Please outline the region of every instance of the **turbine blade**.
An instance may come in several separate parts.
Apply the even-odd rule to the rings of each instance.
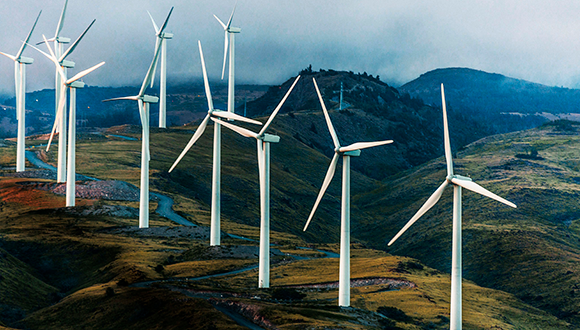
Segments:
[[[55,131],[58,126],[59,128],[59,131],[61,131],[65,128],[60,127],[59,126],[60,120],[60,119],[64,114],[64,107],[66,103],[66,86],[62,86],[60,95],[59,104],[55,118],[55,120],[47,146],[46,152],[47,151],[48,153]]]
[[[247,129],[240,127],[237,126],[227,122],[225,122],[215,118],[211,118],[213,121],[227,127],[241,135],[245,137],[252,137],[258,139],[258,134],[251,131]]]
[[[58,38],[61,31],[63,27],[65,16],[66,11],[68,2],[68,0],[65,0],[65,3],[58,23],[54,39]]]
[[[155,44],[157,45],[152,61],[146,75],[140,90],[139,95],[141,97],[144,95],[147,87],[151,81],[153,74],[154,69],[157,63],[161,47],[160,48],[160,43]]]
[[[143,100],[139,99],[138,100],[138,106],[140,118],[140,120],[143,127],[146,123],[145,122],[146,118],[145,117],[144,104]]]
[[[46,43],[48,50],[49,48],[50,55],[45,52],[34,46],[35,45],[28,44],[29,46],[35,49],[46,57],[50,60],[55,64],[57,73],[61,75],[62,79],[65,80],[67,79],[65,74],[64,71],[60,65],[60,64],[54,55],[54,52],[53,52],[44,35],[43,36],[45,44]]]
[[[450,144],[450,140],[448,126],[448,121],[447,117],[446,104],[443,84],[441,84],[442,108],[443,113],[444,129],[444,143],[445,155],[447,166],[447,172],[448,176],[453,175],[453,165],[451,149]]]
[[[48,39],[47,41],[43,41],[45,40],[36,43],[36,45],[39,45],[44,44],[48,42],[54,42],[57,40],[54,38],[50,38],[52,39]]]
[[[330,183],[334,175],[338,163],[339,155],[338,153],[335,153],[328,169],[323,183],[315,203],[303,230],[306,231],[314,215],[316,210]]]
[[[81,41],[88,31],[96,21],[96,19],[94,19],[90,24],[83,32],[75,41],[65,52],[65,53],[60,57],[59,62],[61,62],[67,58],[75,49],[79,43]]]
[[[188,143],[174,163],[168,172],[171,173],[173,170],[181,160],[204,132],[208,123],[210,119],[210,114],[208,114],[201,123],[196,131]]]
[[[214,16],[223,28],[225,31],[227,28],[226,24],[224,24],[214,13],[213,17]]]
[[[385,141],[367,142],[359,142],[352,144],[351,145],[339,148],[340,153],[341,152],[345,152],[363,149],[393,143],[393,140],[383,140]]]
[[[29,41],[34,30],[36,26],[40,16],[42,12],[42,10],[41,10],[38,15],[33,26],[30,31],[18,52],[15,57],[16,59],[20,59],[21,56],[25,48]]]
[[[335,146],[335,148],[340,148],[340,144],[336,133],[331,121],[327,110],[320,92],[317,84],[315,78],[313,78],[314,85],[321,104],[323,111],[327,124],[328,127]]]
[[[262,125],[262,123],[258,121],[244,117],[240,115],[226,111],[220,111],[216,110],[212,112],[212,115],[223,118],[236,120],[249,123],[258,125]]]
[[[236,9],[237,3],[237,1],[234,6],[233,10],[231,14],[227,24],[226,27],[227,28],[229,28],[231,25],[232,20]]]
[[[264,134],[266,130],[267,130],[274,118],[281,108],[290,94],[297,83],[301,76],[299,74],[283,98],[270,116],[268,120],[259,133],[259,135],[260,135]]]
[[[226,29],[225,33],[224,42],[224,55],[223,62],[222,75],[221,79],[223,80],[224,79],[226,63],[227,58],[228,44],[229,42],[228,37],[228,32]]]
[[[391,240],[388,244],[388,246],[392,245],[406,230],[410,227],[423,215],[438,202],[444,190],[448,186],[448,182],[446,179],[433,194],[429,198],[411,219]]]
[[[17,58],[14,56],[10,55],[6,53],[0,52],[0,54],[5,56],[9,58],[14,61],[16,61]]]
[[[158,34],[159,34],[163,33],[168,23],[168,22],[173,10],[174,10],[174,7],[171,7],[171,8],[166,18],[166,19],[163,24],[159,30]]]
[[[120,100],[130,100],[139,101],[139,96],[128,96],[126,97],[122,97],[114,98],[103,100],[102,101],[102,102],[106,102]]]
[[[507,205],[514,208],[518,207],[513,203],[491,192],[474,182],[457,178],[453,178],[451,181],[455,184],[460,186],[464,188],[482,195],[490,198]]]
[[[159,33],[159,29],[154,20],[152,16],[148,10],[147,12],[153,24],[156,34],[157,36]]]
[[[153,72],[151,76],[151,81],[150,88],[152,88],[154,87],[154,83],[156,71],[157,64],[157,62],[153,68]],[[163,45],[160,44],[164,41],[162,39],[158,38],[156,38],[155,53],[157,49]]]
[[[205,63],[201,43],[198,39],[198,44],[200,53],[204,83],[205,91],[208,104],[208,108],[209,112],[214,110],[213,106],[213,102],[210,88]]]
[[[100,63],[92,67],[81,72],[80,72],[71,78],[66,81],[67,86],[68,85],[77,80],[81,78],[95,70],[105,64],[104,60],[103,62]]]

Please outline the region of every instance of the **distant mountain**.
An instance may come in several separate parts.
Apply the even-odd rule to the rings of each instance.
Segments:
[[[360,161],[353,162],[353,168],[372,178],[381,179],[425,162],[442,154],[442,117],[440,108],[426,105],[419,98],[411,98],[407,93],[402,93],[371,75],[343,71],[325,70],[318,71],[302,70],[300,80],[280,112],[289,116],[278,116],[273,128],[278,127],[303,143],[332,158],[334,148],[313,83],[315,78],[323,96],[326,106],[331,112],[331,116],[341,142],[345,145],[356,142],[393,139],[394,143],[386,147],[364,150]],[[451,137],[455,146],[460,147],[490,134],[489,130],[461,112],[452,112],[449,121],[456,124]],[[273,86],[261,97],[247,104],[247,116],[267,116],[273,111],[295,79],[291,78],[280,86]],[[343,101],[348,104],[347,108],[339,111],[339,99],[341,82],[343,86]]]
[[[413,97],[422,98],[425,103],[440,106],[441,102],[440,83],[444,83],[447,103],[453,111],[460,111],[487,126],[495,133],[507,132],[536,127],[549,120],[559,119],[580,119],[580,90],[547,86],[522,80],[507,77],[500,74],[491,73],[465,68],[447,68],[434,70],[421,75],[416,79],[398,88],[401,92],[408,93]]]
[[[87,86],[77,92],[77,127],[108,127],[126,124],[140,124],[137,106],[136,102],[127,101],[103,102],[103,100],[123,96],[135,95],[139,92],[137,87],[105,87]],[[167,98],[168,106],[167,121],[168,125],[182,125],[203,117],[207,112],[207,103],[203,85],[199,83],[193,83],[186,85],[169,87]],[[52,127],[54,121],[55,93],[53,88],[26,93],[26,118],[27,134],[48,133]],[[0,101],[3,117],[0,121],[0,138],[15,137],[17,126],[15,115],[15,97]],[[237,85],[236,100],[237,104],[243,104],[245,100],[252,100],[266,93],[268,86],[254,85]],[[216,108],[225,109],[227,105],[227,84],[215,84],[212,91]],[[152,104],[150,112],[150,122],[152,126],[158,123],[158,105]],[[150,91],[150,95],[155,95],[154,91]]]

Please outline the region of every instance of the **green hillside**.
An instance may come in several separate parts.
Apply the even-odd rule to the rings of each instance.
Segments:
[[[514,210],[494,201],[464,190],[463,199],[463,253],[464,277],[481,285],[512,293],[527,303],[547,311],[578,326],[580,305],[578,282],[580,278],[580,207],[578,203],[580,170],[580,140],[578,136],[579,123],[559,121],[529,131],[492,136],[473,143],[458,152],[454,162],[457,174],[468,175],[484,187],[516,203],[519,207]],[[371,222],[361,221],[355,229],[355,236],[367,242],[372,246],[395,254],[415,257],[430,266],[443,271],[449,271],[451,262],[451,235],[452,193],[450,189],[444,194],[440,202],[434,207],[391,247],[385,245],[411,217],[442,182],[446,174],[443,157],[384,181],[384,186],[370,193],[358,195],[353,201],[369,213],[380,215]]]

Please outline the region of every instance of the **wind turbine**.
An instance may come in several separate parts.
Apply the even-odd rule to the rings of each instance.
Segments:
[[[172,33],[164,32],[164,28],[165,29],[170,16],[174,8],[172,7],[165,21],[165,23],[160,29],[156,24],[153,18],[149,12],[147,12],[149,15],[153,24],[157,36],[156,45],[161,44],[160,71],[160,85],[159,108],[159,128],[166,128],[166,72],[167,50],[166,40],[174,38]],[[151,87],[153,87],[153,84],[155,73],[154,71],[153,76],[151,83]]]
[[[236,27],[232,27],[231,24],[236,8],[236,4],[226,25],[215,15],[214,16],[219,23],[223,27],[225,35],[224,44],[224,54],[222,74],[222,79],[224,78],[226,62],[228,51],[228,38],[229,40],[229,66],[228,89],[228,107],[227,111],[233,113],[235,106],[235,94],[234,96],[235,85],[235,34],[241,32],[241,28]]]
[[[221,139],[221,125],[215,122],[214,129],[213,164],[212,177],[212,199],[211,214],[210,237],[210,246],[220,245],[220,187]],[[243,117],[230,112],[219,110],[214,108],[202,49],[200,40],[198,43],[204,80],[205,91],[208,104],[208,114],[204,119],[180,155],[176,160],[170,169],[169,174],[173,170],[185,155],[204,132],[210,118],[217,117],[237,120],[254,124],[261,125],[261,122]]]
[[[333,178],[338,162],[339,157],[343,156],[343,172],[341,210],[341,235],[340,252],[339,275],[339,306],[347,307],[350,306],[350,157],[355,156],[360,156],[361,149],[393,143],[393,140],[388,140],[372,142],[359,142],[343,147],[341,146],[315,79],[313,78],[314,85],[320,101],[326,121],[335,147],[335,153],[327,172],[322,186],[307,222],[303,230],[306,231],[323,196]]]
[[[149,133],[149,112],[151,103],[158,103],[159,98],[155,96],[146,95],[145,92],[153,77],[153,72],[158,60],[160,49],[159,43],[157,44],[152,61],[145,77],[138,95],[109,99],[102,101],[105,102],[119,100],[133,100],[138,102],[140,118],[142,125],[142,144],[141,165],[140,188],[139,228],[149,228],[149,164],[150,158]]]
[[[26,73],[26,64],[32,64],[34,60],[32,58],[24,57],[22,55],[34,30],[42,11],[40,11],[33,26],[18,52],[14,56],[0,52],[3,55],[14,61],[15,65],[15,85],[16,107],[16,118],[18,122],[17,137],[17,143],[16,172],[20,172],[25,171],[25,114]]]
[[[412,225],[424,214],[437,203],[446,187],[451,184],[454,192],[453,207],[452,252],[451,288],[450,329],[454,330],[462,328],[462,310],[461,306],[462,292],[461,282],[462,278],[461,237],[462,187],[505,204],[511,207],[516,208],[515,204],[494,194],[472,181],[471,178],[454,174],[448,127],[445,97],[443,84],[441,84],[441,90],[444,132],[444,145],[447,168],[447,176],[445,180],[404,227],[395,236],[388,244],[390,246]]]
[[[294,82],[258,134],[251,131],[220,120],[215,118],[210,119],[229,128],[241,135],[245,137],[255,138],[257,142],[257,153],[259,173],[260,191],[260,208],[261,214],[260,237],[259,274],[259,279],[258,284],[259,288],[269,288],[270,272],[270,263],[269,259],[270,249],[269,237],[270,227],[270,143],[278,143],[281,137],[265,133],[300,78],[298,75]]]
[[[45,37],[43,36],[47,45],[50,55],[31,45],[54,63],[57,71],[61,77],[62,84],[60,91],[59,107],[57,112],[47,148],[48,152],[57,125],[61,122],[61,117],[66,116],[64,109],[66,105],[66,89],[70,88],[69,126],[68,156],[67,163],[66,196],[66,206],[69,207],[75,206],[75,194],[76,175],[75,162],[76,157],[75,153],[76,137],[76,88],[82,88],[86,85],[78,80],[106,63],[102,62],[88,69],[81,72],[69,79],[66,78],[66,75],[58,59],[50,47]],[[65,128],[61,128],[62,132]]]
[[[66,171],[65,165],[66,149],[66,131],[60,129],[66,127],[66,119],[64,115],[59,124],[59,139],[57,174],[57,182],[61,183],[65,181]],[[66,0],[65,1],[59,20],[54,37],[47,40],[54,43],[55,51],[55,55],[57,58],[61,57],[64,51],[64,44],[70,44],[71,38],[61,37],[60,33],[63,27],[68,1]],[[61,92],[60,91],[62,84],[62,78],[57,70],[55,74],[55,116],[58,111]],[[63,61],[60,66],[64,69],[65,75],[67,68],[74,68],[75,63],[70,61]],[[45,41],[39,42],[39,44],[46,42],[46,38]]]

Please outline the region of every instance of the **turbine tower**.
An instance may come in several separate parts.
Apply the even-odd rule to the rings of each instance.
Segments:
[[[300,78],[300,76],[298,76],[283,98],[270,116],[268,120],[258,134],[251,131],[212,117],[212,120],[225,126],[231,129],[244,137],[255,138],[257,142],[257,153],[259,173],[260,191],[260,211],[261,215],[260,236],[259,273],[259,277],[258,284],[259,288],[269,288],[270,272],[270,263],[269,259],[270,251],[270,241],[269,237],[270,231],[270,143],[278,143],[281,137],[265,133]]]
[[[221,145],[220,141],[221,135],[221,129],[220,124],[215,123],[214,128],[214,139],[213,166],[211,219],[210,232],[210,246],[220,245],[220,179]],[[198,41],[206,96],[208,104],[208,114],[201,123],[187,145],[171,167],[168,173],[171,173],[176,166],[204,132],[210,118],[218,117],[233,120],[237,120],[254,124],[261,125],[260,121],[252,120],[230,112],[219,110],[214,108],[202,49],[200,40]]]
[[[59,141],[57,167],[57,183],[65,182],[66,172],[65,164],[66,150],[66,132],[64,128],[66,125],[66,119],[64,115],[58,126],[59,137]],[[64,23],[68,1],[69,0],[65,0],[65,2],[59,19],[54,37],[48,40],[49,42],[53,42],[55,48],[54,53],[57,58],[61,57],[64,51],[64,44],[69,44],[72,39],[60,36]],[[59,108],[60,96],[61,94],[60,89],[62,86],[62,78],[57,69],[55,73],[55,117]],[[66,74],[67,68],[74,68],[75,63],[70,61],[62,61],[61,66]],[[38,42],[40,44],[47,41]]]
[[[437,203],[446,187],[452,184],[454,193],[453,204],[452,261],[451,280],[450,330],[462,329],[462,309],[461,305],[462,295],[462,282],[461,231],[462,197],[462,188],[475,192],[479,194],[493,199],[516,209],[515,204],[500,197],[494,194],[472,181],[471,178],[454,174],[448,127],[444,87],[441,83],[441,90],[444,133],[444,145],[447,168],[447,176],[445,180],[404,227],[395,236],[388,244],[390,246],[412,225],[424,214]]]
[[[241,32],[241,28],[231,26],[232,21],[236,8],[236,4],[226,25],[215,15],[214,16],[219,23],[223,27],[225,35],[224,44],[224,55],[222,73],[222,79],[224,78],[226,62],[228,51],[228,41],[229,43],[229,66],[228,89],[228,107],[227,111],[233,113],[235,109],[235,34]]]
[[[166,128],[166,75],[167,47],[166,40],[173,38],[173,34],[164,31],[170,16],[174,8],[172,7],[165,21],[165,23],[160,29],[156,24],[153,18],[149,12],[147,12],[149,15],[153,24],[154,30],[155,28],[157,38],[156,43],[156,49],[158,44],[161,44],[160,69],[160,85],[159,108],[159,128]],[[151,83],[151,87],[153,87],[155,73],[154,71],[153,76]]]
[[[34,60],[32,58],[24,57],[22,55],[34,30],[42,11],[40,11],[36,19],[34,24],[18,52],[14,56],[0,52],[3,55],[14,61],[15,65],[15,85],[16,107],[16,118],[18,122],[17,137],[16,168],[16,172],[20,172],[25,171],[25,137],[26,133],[25,128],[25,105],[26,83],[26,64],[32,64]]]
[[[372,142],[359,142],[343,147],[341,146],[315,79],[313,78],[314,85],[320,101],[326,121],[335,147],[335,153],[327,172],[322,186],[307,222],[303,230],[306,231],[323,196],[333,178],[338,162],[340,155],[343,159],[343,172],[341,209],[341,235],[340,252],[339,275],[339,306],[346,307],[350,306],[350,157],[355,156],[360,156],[361,149],[383,145],[392,143],[392,140],[388,140]]]
[[[68,130],[69,134],[67,168],[66,193],[66,206],[69,207],[75,206],[75,186],[76,176],[75,161],[76,157],[75,153],[76,137],[76,88],[82,88],[86,85],[78,80],[106,63],[102,62],[88,69],[81,72],[69,79],[66,79],[66,75],[57,57],[50,47],[45,37],[43,36],[47,45],[50,55],[33,46],[32,47],[36,49],[52,61],[55,65],[57,71],[61,77],[62,85],[60,89],[59,109],[58,109],[47,147],[48,152],[56,128],[61,121],[61,117],[66,115],[64,109],[66,105],[66,89],[70,87],[69,125]],[[60,130],[63,131],[65,127]]]
[[[149,163],[150,159],[149,130],[149,112],[151,103],[158,103],[159,98],[155,96],[146,95],[145,92],[152,79],[154,69],[157,63],[161,46],[157,44],[152,61],[145,77],[138,95],[109,99],[102,101],[105,102],[119,100],[133,100],[138,102],[139,113],[142,126],[142,143],[141,166],[140,189],[139,224],[140,228],[149,228]],[[164,25],[168,22],[166,21]]]

